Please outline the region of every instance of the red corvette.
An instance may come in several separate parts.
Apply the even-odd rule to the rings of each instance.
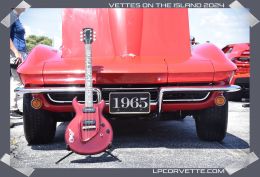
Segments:
[[[84,102],[84,67],[84,45],[79,39],[80,31],[86,27],[93,28],[96,32],[97,39],[93,44],[93,96],[94,104],[104,100],[106,104],[104,113],[117,117],[135,115],[150,115],[154,113],[160,115],[164,113],[173,118],[177,116],[182,118],[186,115],[193,115],[196,121],[197,134],[202,140],[221,141],[225,136],[227,127],[228,111],[228,106],[225,92],[234,92],[240,90],[239,86],[231,85],[232,78],[237,67],[233,62],[227,60],[223,52],[213,44],[203,44],[191,49],[188,15],[188,9],[92,9],[65,9],[63,13],[62,32],[62,53],[43,45],[39,45],[32,50],[27,59],[18,69],[24,87],[15,90],[24,94],[24,127],[26,139],[30,144],[49,143],[54,137],[57,121],[64,121],[73,117],[72,100],[76,95],[79,101]],[[157,117],[164,118],[164,116]]]
[[[250,70],[250,44],[248,43],[240,43],[238,44],[232,44],[228,45],[222,49],[223,51],[226,55],[228,59],[229,59],[237,65],[237,70],[232,80],[231,79],[231,84],[235,84],[241,86],[242,89],[238,92],[230,93],[230,95],[229,99],[239,101],[243,97],[249,97],[249,90]]]

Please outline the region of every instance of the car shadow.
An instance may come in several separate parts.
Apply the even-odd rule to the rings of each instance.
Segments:
[[[198,138],[196,134],[195,122],[192,117],[188,117],[181,121],[166,121],[144,120],[137,120],[133,119],[127,120],[118,120],[112,121],[112,124],[114,132],[113,149],[122,148],[155,148],[159,147],[172,148],[184,148],[197,149],[201,148],[206,149],[244,149],[249,148],[249,144],[242,139],[232,134],[228,133],[225,138],[221,143],[217,142],[211,142],[203,141]],[[35,150],[62,150],[66,149],[64,138],[65,129],[69,122],[60,123],[57,129],[55,138],[53,143],[39,146],[40,145],[32,145],[31,148]]]
[[[205,149],[221,149],[225,148],[230,149],[244,149],[249,148],[249,144],[242,139],[229,133],[227,133],[226,137],[221,143],[217,142],[213,142],[203,141],[198,138],[196,134],[196,128],[194,119],[190,117],[186,117],[183,121],[140,121],[142,122],[134,121],[125,122],[123,121],[119,121],[114,124],[113,125],[115,133],[115,137],[114,146],[118,148],[151,148],[155,147],[178,148],[187,148],[196,149],[200,148]]]

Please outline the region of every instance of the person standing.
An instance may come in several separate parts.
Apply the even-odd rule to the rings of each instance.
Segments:
[[[10,86],[10,116],[13,117],[21,117],[22,113],[22,95],[20,95],[14,92],[14,89],[23,85],[16,70],[18,66],[22,61],[26,59],[27,55],[27,51],[25,37],[25,30],[22,24],[19,19],[19,16],[26,10],[23,8],[17,8],[12,11],[12,14],[15,19],[14,23],[11,25],[10,36],[10,51],[11,49],[10,56]]]

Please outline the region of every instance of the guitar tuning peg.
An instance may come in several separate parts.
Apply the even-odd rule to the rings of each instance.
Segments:
[[[81,33],[80,37],[82,38],[83,36]]]
[[[94,31],[94,36],[96,33],[96,31]]]
[[[80,41],[83,42],[83,40],[84,39],[80,38]]]
[[[80,34],[83,34],[83,31],[80,31]]]

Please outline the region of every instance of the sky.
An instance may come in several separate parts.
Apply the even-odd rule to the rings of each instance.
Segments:
[[[200,43],[205,43],[207,40],[216,45],[220,48],[232,43],[238,43],[249,42],[250,38],[249,33],[250,28],[249,27],[248,20],[246,15],[247,11],[246,9],[215,8],[210,9],[202,8],[204,9],[197,8],[189,9],[189,15],[190,35],[195,37],[196,41]],[[54,42],[53,47],[58,49],[62,43],[62,36],[61,32],[62,24],[62,9],[54,8],[30,8],[25,11],[20,17],[20,19],[25,28],[26,36],[33,34],[36,35],[43,35],[53,39]]]
[[[36,35],[41,35],[46,36],[52,39],[54,43],[53,46],[54,47],[58,49],[61,46],[62,42],[62,9],[54,8],[29,8],[20,16],[20,20],[23,25],[25,29],[26,33],[25,32],[26,37],[33,34]]]
[[[214,9],[198,9],[192,8],[194,9],[189,9],[189,15],[190,31],[191,35],[195,37],[196,40],[200,43],[205,43],[207,40],[214,44],[221,48],[222,48],[228,44],[250,42],[250,31],[248,18],[247,13],[247,9],[232,9],[228,8]]]

